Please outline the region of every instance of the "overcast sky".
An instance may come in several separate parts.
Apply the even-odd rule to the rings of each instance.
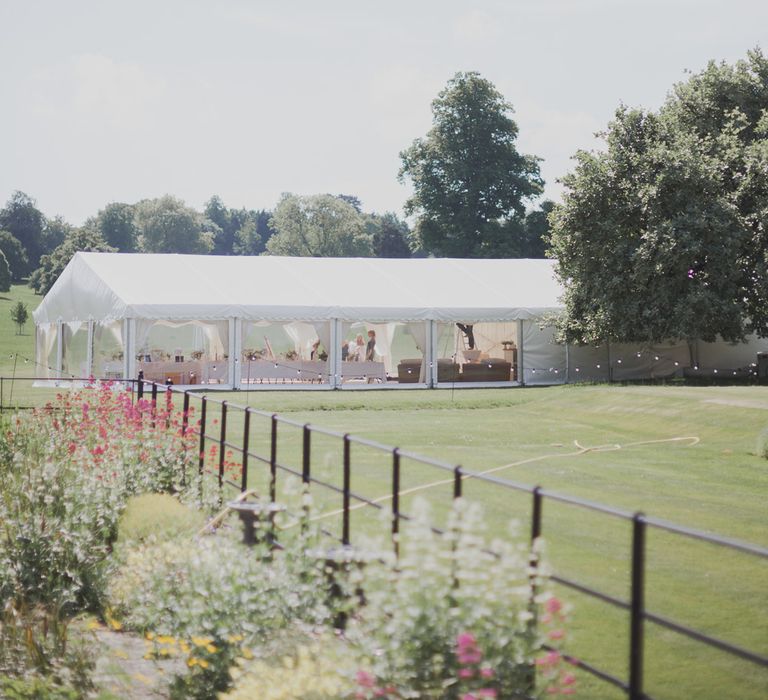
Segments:
[[[215,193],[230,207],[273,208],[282,192],[358,195],[366,211],[401,211],[410,189],[398,183],[399,153],[431,126],[430,102],[456,72],[475,70],[490,80],[515,108],[520,151],[541,156],[547,196],[558,199],[562,190],[555,181],[571,168],[573,152],[600,146],[593,133],[604,128],[619,104],[657,109],[674,83],[704,68],[709,59],[733,63],[757,45],[768,52],[768,2],[764,0],[418,0],[377,2],[337,0],[129,0],[0,0],[0,207],[18,189],[35,198],[41,211],[79,225],[110,201],[132,202],[169,193],[199,209]]]

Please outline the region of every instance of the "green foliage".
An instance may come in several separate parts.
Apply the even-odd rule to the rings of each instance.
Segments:
[[[371,238],[374,256],[380,258],[406,258],[411,257],[411,250],[409,244],[411,233],[407,223],[399,220],[394,213],[386,213],[382,215],[372,214],[366,216],[365,221],[367,233]]]
[[[11,271],[4,252],[0,249],[0,292],[9,292],[11,288]]]
[[[210,235],[204,233],[202,217],[193,209],[187,206],[180,199],[167,195],[160,198],[142,201],[136,205],[136,221],[141,249],[148,253],[173,253],[204,254],[210,252],[213,244]]]
[[[240,534],[224,531],[183,545],[178,541],[131,548],[124,551],[122,564],[110,587],[111,608],[131,629],[146,631],[151,640],[179,640],[178,647],[187,657],[188,672],[176,678],[172,687],[172,698],[208,698],[230,686],[229,668],[237,657],[250,657],[249,645],[262,644],[288,628],[305,624],[309,629],[328,623],[334,612],[327,605],[326,587],[321,566],[307,551],[312,541],[301,528],[294,537],[281,539],[284,549],[273,555],[265,543],[248,550],[238,540]]]
[[[106,205],[104,209],[100,210],[95,218],[89,221],[90,226],[96,231],[107,244],[120,252],[136,252],[138,248],[138,231],[135,221],[135,206],[125,203],[113,202]]]
[[[43,246],[44,253],[50,253],[58,247],[63,244],[66,239],[73,234],[75,228],[68,223],[60,216],[56,216],[51,219],[46,219],[44,224],[42,236]]]
[[[43,232],[45,221],[43,214],[37,209],[35,200],[21,191],[15,191],[0,213],[0,229],[10,232],[22,245],[26,254],[28,262],[26,267],[20,271],[13,273],[21,276],[25,276],[38,265],[39,259],[45,251],[43,240]]]
[[[221,700],[250,700],[255,697],[264,700],[336,700],[350,696],[353,686],[350,677],[342,671],[350,664],[349,648],[343,648],[338,639],[326,636],[314,642],[301,645],[281,657],[240,663],[232,672],[235,683],[233,689],[221,696]]]
[[[503,257],[509,245],[503,224],[514,215],[523,216],[526,201],[540,194],[543,186],[536,157],[518,154],[515,143],[519,129],[510,116],[512,108],[492,84],[475,72],[456,74],[433,102],[433,126],[425,138],[417,140],[400,154],[402,165],[399,175],[401,181],[407,177],[413,182],[414,194],[406,204],[406,213],[417,215],[416,235],[419,247],[426,252],[441,256],[466,257]]]
[[[129,498],[118,524],[117,543],[135,542],[142,543],[155,540],[166,541],[184,538],[190,539],[205,525],[205,518],[201,512],[183,504],[172,495],[163,493],[145,493]]]
[[[118,519],[129,496],[147,491],[180,492],[187,486],[186,498],[207,497],[196,471],[189,468],[191,444],[178,436],[178,416],[167,416],[160,410],[154,422],[150,420],[151,405],[145,401],[132,406],[129,394],[106,387],[63,395],[44,409],[14,417],[13,428],[0,435],[0,521],[4,529],[0,544],[0,606],[17,599],[54,605],[69,613],[84,608],[99,609],[102,601],[109,553],[116,537]]]
[[[12,320],[17,326],[17,334],[21,335],[23,328],[29,317],[28,311],[26,305],[19,300],[11,309],[10,315]]]
[[[493,680],[487,684],[496,689],[499,697],[514,697],[530,692],[530,668],[542,642],[532,631],[530,601],[531,591],[528,570],[529,550],[498,539],[486,544],[481,514],[477,507],[460,500],[455,503],[445,535],[441,537],[433,533],[431,517],[425,503],[416,504],[414,517],[403,533],[402,556],[388,568],[369,564],[365,571],[367,604],[357,625],[348,630],[349,638],[367,652],[373,674],[385,684],[393,684],[406,697],[435,698],[458,698],[457,678],[460,665],[456,650],[457,637],[465,632],[474,635],[483,651],[484,663],[493,670]]]
[[[28,259],[25,251],[21,243],[9,231],[0,231],[0,252],[4,254],[10,269],[11,277],[12,282],[16,283],[21,281],[23,274],[28,268]]]
[[[322,575],[315,562],[298,550],[278,555],[271,562],[261,547],[247,552],[239,541],[239,534],[218,533],[182,545],[179,541],[158,543],[126,549],[119,571],[110,584],[110,600],[115,614],[120,616],[126,626],[137,630],[178,637],[209,636],[219,644],[234,636],[243,636],[248,643],[300,621],[315,624],[328,620],[331,615],[325,604],[324,588],[320,583]]]
[[[48,255],[43,255],[40,261],[40,265],[29,278],[29,285],[39,294],[44,295],[50,290],[76,252],[115,252],[115,249],[106,244],[100,234],[87,228],[73,229],[61,245]]]
[[[282,196],[275,210],[270,223],[277,233],[267,242],[266,249],[268,254],[313,257],[370,257],[372,253],[371,238],[366,234],[362,215],[350,204],[330,195],[319,195],[303,197],[287,193]]]
[[[70,639],[67,623],[61,619],[56,609],[30,608],[23,606],[6,605],[0,617],[0,697],[5,699],[24,700],[84,700],[92,694],[93,649],[85,638]]]
[[[657,342],[669,339],[741,340],[747,332],[768,335],[768,234],[764,225],[768,215],[768,62],[757,49],[734,66],[710,64],[705,71],[678,85],[658,114],[620,107],[604,136],[608,148],[602,152],[578,152],[576,171],[563,179],[568,191],[552,216],[551,255],[558,260],[557,274],[566,286],[563,338],[579,342]]]

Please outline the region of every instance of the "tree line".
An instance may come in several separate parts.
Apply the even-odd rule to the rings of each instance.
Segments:
[[[562,178],[565,189],[562,205],[540,200],[544,184],[539,169],[540,157],[519,153],[513,109],[493,84],[475,72],[457,73],[432,102],[433,127],[400,153],[399,179],[413,186],[404,210],[414,223],[412,228],[394,214],[366,213],[354,195],[283,195],[273,210],[230,209],[215,195],[199,213],[171,195],[134,204],[111,203],[77,229],[57,217],[48,221],[26,194],[17,191],[0,212],[0,289],[4,264],[15,282],[26,277],[39,294],[48,290],[76,250],[88,250],[261,255],[402,257],[427,256],[511,258],[552,256],[565,290],[565,312],[560,319],[560,338],[576,343],[657,342],[668,339],[741,340],[750,332],[768,337],[768,62],[759,47],[733,65],[712,62],[701,72],[676,85],[657,112],[620,106],[600,137],[604,148],[575,153],[575,170]]]

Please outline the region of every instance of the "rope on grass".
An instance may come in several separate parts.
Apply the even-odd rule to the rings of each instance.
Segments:
[[[578,441],[574,439],[574,445],[579,449],[568,453],[557,453],[537,456],[495,467],[473,474],[462,474],[460,479],[465,480],[475,477],[487,475],[515,467],[548,459],[572,457],[579,456],[592,452],[609,452],[643,445],[689,441],[688,448],[700,443],[700,438],[695,436],[662,439],[641,441],[624,444],[609,444],[587,447],[580,445]],[[399,496],[407,495],[439,486],[452,484],[455,478],[448,478],[398,491]],[[350,511],[359,509],[369,505],[385,502],[392,499],[392,494],[388,493],[372,500],[350,506]],[[344,510],[338,509],[309,518],[311,522],[317,521],[342,514]]]

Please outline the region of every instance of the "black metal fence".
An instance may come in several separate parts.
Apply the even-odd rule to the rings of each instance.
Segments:
[[[610,672],[587,659],[565,656],[577,667],[615,688],[631,700],[654,700],[645,690],[645,665],[646,637],[651,625],[702,646],[716,650],[732,660],[740,659],[758,671],[761,683],[768,688],[768,656],[760,651],[736,644],[649,609],[646,605],[646,578],[649,572],[647,539],[650,533],[664,533],[689,542],[703,542],[725,551],[768,562],[768,548],[685,527],[639,513],[633,513],[534,486],[525,485],[487,474],[475,473],[455,465],[351,435],[325,429],[201,394],[152,383],[126,381],[138,399],[144,398],[156,405],[160,399],[170,406],[182,402],[183,429],[199,438],[199,470],[212,472],[219,485],[243,492],[249,489],[257,474],[264,478],[271,502],[276,501],[279,474],[292,474],[312,489],[323,489],[341,501],[335,514],[341,522],[336,534],[342,545],[353,545],[352,514],[357,508],[389,509],[392,547],[398,555],[400,524],[412,516],[403,509],[403,461],[407,460],[441,476],[432,485],[444,486],[447,498],[459,498],[465,493],[467,480],[471,480],[505,492],[520,494],[528,500],[529,531],[531,542],[547,534],[544,514],[547,504],[562,504],[612,520],[625,522],[630,527],[628,599],[556,572],[549,577],[556,583],[625,614],[629,640],[625,676]],[[389,492],[386,499],[372,498],[353,488],[353,448],[376,452],[389,463]],[[313,464],[313,440],[331,440],[339,446],[341,482],[319,476]],[[233,479],[227,468],[229,454],[237,455],[239,478]],[[300,436],[286,456],[281,446],[288,441],[287,428]],[[216,446],[216,456],[211,465],[209,446]],[[254,419],[263,422],[257,431],[254,427]],[[195,420],[188,420],[193,408]]]

